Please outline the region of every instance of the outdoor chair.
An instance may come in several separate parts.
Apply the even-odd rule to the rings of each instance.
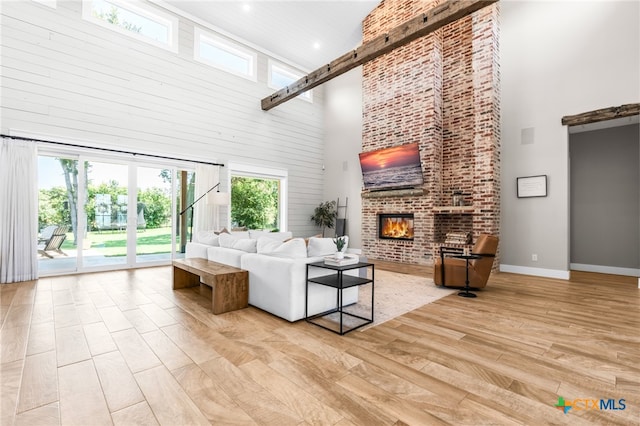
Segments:
[[[53,233],[58,227],[57,225],[49,225],[41,230],[40,235],[38,239],[38,244],[40,244],[48,242],[51,237],[52,237]]]
[[[47,231],[49,227],[44,229],[39,240],[38,245],[38,253],[49,258],[53,258],[53,256],[47,252],[54,252],[62,255],[67,256],[60,248],[66,238],[66,232],[68,231],[68,227],[69,226],[65,225],[55,227],[48,239],[45,239],[45,231]]]

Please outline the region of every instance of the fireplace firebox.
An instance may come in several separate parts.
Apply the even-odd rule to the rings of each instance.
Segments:
[[[394,213],[390,214],[378,214],[378,236],[380,239],[403,240],[414,240],[414,215],[409,213]]]

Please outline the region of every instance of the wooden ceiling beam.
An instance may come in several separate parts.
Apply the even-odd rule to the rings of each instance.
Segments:
[[[380,36],[341,56],[288,86],[261,100],[261,108],[266,111],[275,107],[327,81],[410,42],[426,35],[446,25],[498,1],[499,0],[450,0],[394,28],[386,34]]]
[[[562,125],[572,126],[588,124],[612,119],[628,117],[640,114],[640,106],[639,102],[634,104],[629,104],[601,109],[575,115],[563,116],[561,121]]]

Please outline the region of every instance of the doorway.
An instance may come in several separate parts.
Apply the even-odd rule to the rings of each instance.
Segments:
[[[570,190],[570,270],[634,276],[640,277],[640,132],[637,116],[628,118],[569,127]]]

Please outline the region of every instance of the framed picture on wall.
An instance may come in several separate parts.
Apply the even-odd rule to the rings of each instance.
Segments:
[[[538,176],[517,177],[517,198],[538,197],[547,197],[547,175],[536,175]]]

